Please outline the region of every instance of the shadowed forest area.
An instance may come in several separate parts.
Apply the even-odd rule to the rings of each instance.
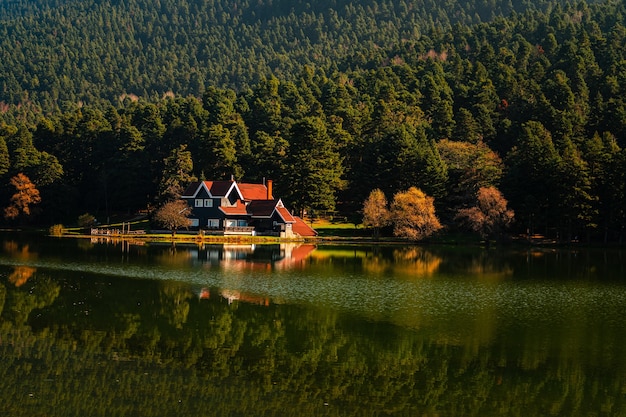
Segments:
[[[511,233],[537,234],[566,241],[622,242],[626,223],[626,37],[624,2],[450,2],[443,4],[404,1],[246,2],[144,1],[0,2],[0,205],[4,212],[3,225],[48,225],[74,222],[79,215],[90,212],[101,218],[116,213],[131,215],[163,203],[173,189],[192,179],[240,179],[250,182],[274,179],[276,194],[298,213],[337,215],[359,224],[364,202],[374,189],[381,189],[388,200],[414,186],[434,200],[435,211],[446,231],[462,228],[457,213],[474,208],[479,191],[486,188],[498,190],[514,213]]]

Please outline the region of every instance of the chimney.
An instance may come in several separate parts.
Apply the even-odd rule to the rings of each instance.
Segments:
[[[269,179],[268,179],[266,183],[267,191],[267,199],[269,200],[273,200],[273,181]]]

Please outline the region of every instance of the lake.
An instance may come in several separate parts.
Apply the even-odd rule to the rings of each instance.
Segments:
[[[310,245],[182,245],[59,238],[3,233],[0,237],[0,416],[529,416],[626,416],[626,252],[618,250],[530,248],[473,248],[440,246]]]

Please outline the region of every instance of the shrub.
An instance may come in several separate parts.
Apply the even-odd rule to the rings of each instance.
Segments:
[[[94,225],[96,220],[94,216],[88,213],[87,213],[80,215],[77,222],[79,227],[84,228],[86,228],[90,227]]]
[[[52,236],[62,236],[65,230],[63,225],[61,224],[54,224],[56,225],[52,225],[49,229],[49,234]]]

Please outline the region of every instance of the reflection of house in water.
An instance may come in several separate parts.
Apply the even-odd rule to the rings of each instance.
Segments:
[[[246,245],[221,244],[211,245],[203,245],[192,250],[195,254],[195,261],[202,264],[211,264],[218,265],[225,268],[248,269],[253,269],[258,268],[267,269],[268,266],[274,268],[282,268],[297,267],[312,252],[316,249],[316,245],[292,243],[285,244],[259,245],[250,244]]]
[[[310,254],[316,249],[316,245],[309,245],[293,243],[273,245],[207,245],[197,249],[196,258],[198,263],[218,266],[231,272],[250,271],[256,271],[266,273],[270,270],[299,268]],[[202,300],[208,300],[216,292],[230,304],[235,301],[266,306],[270,305],[270,299],[264,296],[247,293],[233,288],[222,288],[212,292],[209,288],[204,287],[199,290],[198,297]],[[234,274],[235,280],[238,275]]]
[[[235,290],[224,289],[220,292],[221,296],[227,300],[230,305],[233,301],[238,301],[245,302],[251,304],[263,305],[264,306],[269,306],[270,302],[270,299],[266,297],[257,296],[245,293]]]

